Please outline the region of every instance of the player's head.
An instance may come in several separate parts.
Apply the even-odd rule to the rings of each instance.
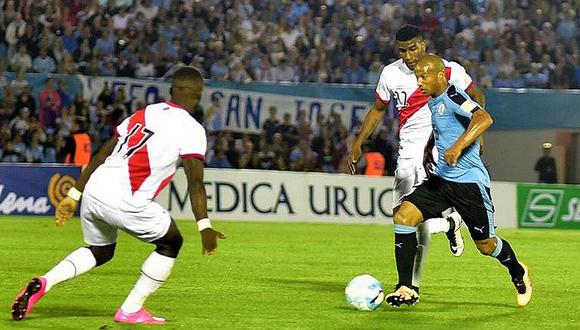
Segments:
[[[437,96],[444,92],[448,85],[448,83],[445,72],[445,65],[440,57],[432,54],[429,54],[422,57],[416,64],[414,71],[420,88],[425,95]]]
[[[414,70],[417,61],[426,54],[427,45],[418,27],[411,25],[405,25],[396,32],[396,46],[400,57],[411,70]]]
[[[170,91],[172,101],[185,107],[190,111],[194,111],[199,104],[203,88],[203,79],[201,74],[195,67],[185,66],[176,71],[173,76],[173,80]]]

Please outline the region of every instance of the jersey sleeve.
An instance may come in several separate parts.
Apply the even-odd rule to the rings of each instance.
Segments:
[[[467,73],[464,67],[455,62],[449,62],[449,68],[450,72],[449,83],[455,85],[463,90],[468,91],[474,86],[474,82],[471,77]]]
[[[388,87],[388,76],[387,67],[385,67],[381,73],[375,92],[375,97],[377,101],[382,103],[383,104],[387,105],[389,103],[390,99],[390,91]]]
[[[204,161],[207,147],[207,141],[205,131],[203,127],[192,119],[185,122],[184,123],[182,130],[180,146],[180,150],[179,151],[181,159],[195,158],[199,160]]]
[[[448,90],[447,94],[452,103],[451,110],[455,113],[459,115],[464,117],[471,118],[474,111],[480,109],[479,105],[475,102],[471,100],[468,96],[460,91],[454,86],[452,85]]]

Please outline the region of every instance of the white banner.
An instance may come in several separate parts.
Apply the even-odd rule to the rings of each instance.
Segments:
[[[394,179],[390,177],[370,177],[359,175],[334,174],[248,170],[213,169],[209,168],[205,170],[205,184],[208,197],[208,211],[212,219],[226,220],[300,222],[371,223],[392,224],[392,187]],[[177,219],[193,219],[184,172],[180,168],[172,181],[158,196],[157,201],[170,211],[171,216]],[[504,182],[492,182],[492,195],[496,210],[494,215],[496,227],[504,228],[516,228],[517,224],[516,184]]]
[[[291,93],[310,87],[288,86],[284,94],[274,93],[265,86],[256,86],[253,90],[213,87],[205,87],[203,92],[201,105],[206,113],[212,97],[219,99],[219,110],[221,114],[221,126],[225,129],[247,132],[259,133],[263,123],[269,115],[268,109],[274,105],[278,110],[277,117],[281,122],[284,113],[291,113],[293,123],[300,110],[304,110],[311,122],[315,122],[319,113],[324,114],[327,119],[329,114],[338,113],[346,127],[350,129],[362,118],[373,100],[369,99],[360,100],[360,95],[350,100],[344,100],[344,94],[347,88],[328,88],[324,90],[324,95],[335,95],[337,98],[319,98],[296,96]],[[169,98],[169,83],[164,81],[115,77],[92,77],[91,76],[78,76],[83,86],[83,94],[91,103],[95,104],[106,83],[114,90],[124,87],[127,97],[135,111],[135,102],[144,100],[147,104],[154,103],[160,98]],[[359,87],[353,87],[350,91],[362,90]],[[318,86],[322,93],[323,88]]]
[[[211,218],[224,220],[281,221],[291,221],[392,223],[392,191],[393,177],[378,177],[373,178],[359,175],[309,173],[245,170],[205,169],[205,182],[208,199],[208,210]],[[172,217],[179,219],[193,219],[184,172],[181,168],[176,174],[172,182],[158,196],[157,201],[171,212]]]

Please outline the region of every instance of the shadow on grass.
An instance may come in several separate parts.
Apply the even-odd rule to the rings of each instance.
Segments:
[[[483,306],[481,307],[488,306],[499,307],[512,309],[517,310],[522,309],[514,304],[504,303],[493,303],[482,301],[475,302],[473,301],[462,301],[440,300],[422,300],[421,303],[438,305],[455,306]]]
[[[55,318],[64,317],[100,317],[109,318],[112,320],[116,310],[106,309],[94,308],[78,306],[56,306],[52,307],[40,307],[35,309],[27,319]]]
[[[284,286],[292,287],[294,289],[321,292],[342,292],[346,284],[342,282],[333,281],[313,280],[302,279],[276,278],[262,278],[263,281],[273,283]]]

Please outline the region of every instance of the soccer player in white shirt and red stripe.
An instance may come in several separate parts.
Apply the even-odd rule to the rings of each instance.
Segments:
[[[152,200],[171,180],[178,164],[181,160],[185,171],[192,208],[201,235],[204,254],[212,254],[216,251],[218,238],[226,238],[223,234],[213,229],[207,215],[207,196],[203,182],[204,160],[207,142],[204,128],[191,115],[198,105],[202,94],[203,80],[199,71],[192,67],[184,67],[176,71],[171,88],[171,100],[147,106],[122,122],[116,129],[117,136],[106,142],[91,161],[65,199],[58,205],[55,216],[57,225],[64,225],[73,215],[77,208],[78,201],[82,197],[80,216],[84,239],[88,246],[77,249],[44,275],[33,278],[25,288],[18,294],[12,307],[13,320],[21,320],[27,316],[35,305],[54,285],[78,276],[111,260],[115,250],[118,230],[120,229],[141,240],[155,245],[155,250],[143,263],[139,279],[114,317],[115,322],[126,323],[160,324],[165,323],[164,319],[152,316],[143,306],[145,300],[164,283],[169,276],[183,241],[181,234],[166,210]]]
[[[395,102],[399,120],[399,135],[400,139],[393,192],[393,207],[396,214],[404,196],[410,194],[420,183],[426,179],[427,171],[424,166],[425,150],[432,133],[431,113],[427,105],[428,97],[420,91],[413,69],[420,58],[427,54],[427,44],[417,27],[407,24],[396,33],[396,45],[401,58],[383,68],[375,93],[376,101],[366,115],[359,133],[353,143],[351,152],[347,159],[352,175],[356,170],[356,163],[360,157],[362,145],[381,122],[390,102]],[[458,213],[451,209],[445,212],[445,217],[426,220],[418,229],[418,247],[414,265],[412,290],[419,291],[419,286],[431,234],[445,232],[450,242],[450,248],[453,255],[460,256],[464,248],[460,230],[462,221]],[[462,66],[454,62],[444,61],[449,81],[467,91],[479,104],[484,105],[485,99],[482,91],[478,88]],[[418,298],[402,302],[411,305],[417,302]]]

